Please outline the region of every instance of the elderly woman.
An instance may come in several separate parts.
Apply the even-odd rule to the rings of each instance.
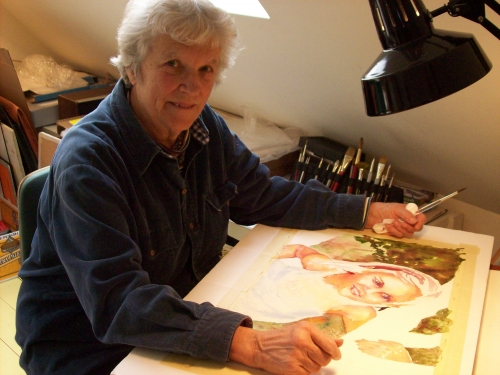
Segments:
[[[23,280],[18,300],[16,340],[22,348],[21,365],[29,374],[108,374],[136,345],[222,361],[233,360],[276,373],[311,373],[340,356],[339,342],[302,323],[276,332],[261,332],[251,329],[251,317],[214,307],[210,303],[196,304],[181,300],[218,262],[226,238],[229,217],[240,224],[263,223],[269,225],[313,229],[332,227],[370,227],[385,218],[401,218],[388,228],[394,236],[409,236],[423,227],[424,218],[416,218],[401,205],[373,203],[362,197],[335,194],[314,181],[304,185],[279,178],[269,178],[269,172],[206,103],[214,84],[220,81],[223,71],[232,64],[236,50],[236,33],[232,19],[227,14],[204,0],[134,0],[128,4],[118,34],[119,55],[111,61],[119,68],[122,78],[100,106],[66,134],[54,156],[49,177],[40,200],[38,222],[30,257],[24,262],[20,274]]]

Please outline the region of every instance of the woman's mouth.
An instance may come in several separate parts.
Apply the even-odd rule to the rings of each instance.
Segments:
[[[185,103],[175,102],[171,102],[169,103],[176,107],[185,109],[189,109],[194,107],[194,105]]]

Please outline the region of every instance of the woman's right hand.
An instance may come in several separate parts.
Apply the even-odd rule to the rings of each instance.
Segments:
[[[230,351],[229,359],[239,362],[251,367],[260,368],[272,373],[289,375],[300,374],[309,374],[319,372],[322,367],[327,365],[332,359],[337,360],[341,358],[339,347],[343,344],[343,340],[330,337],[325,334],[308,322],[299,322],[280,329],[265,331],[259,331],[244,327],[238,327],[234,336]]]

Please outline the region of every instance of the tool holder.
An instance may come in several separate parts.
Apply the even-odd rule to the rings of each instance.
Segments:
[[[367,196],[372,196],[374,200],[378,201],[403,203],[404,199],[404,194],[401,188],[394,186],[388,187],[389,180],[384,186],[374,184],[374,176],[371,182],[367,184],[365,172],[363,180],[357,178],[359,172],[351,173],[353,168],[357,168],[352,160],[347,167],[345,171],[340,171],[342,162],[345,154],[349,147],[343,144],[325,137],[300,137],[299,146],[303,149],[306,145],[306,150],[302,160],[297,160],[291,179],[298,181],[304,184],[311,179],[315,179],[324,184],[330,188],[336,186],[336,193],[361,194]],[[365,161],[365,155],[363,152],[359,161]],[[337,169],[333,169],[337,160],[339,165]]]

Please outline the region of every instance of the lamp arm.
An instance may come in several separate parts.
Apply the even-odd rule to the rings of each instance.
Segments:
[[[485,13],[485,4],[498,14],[500,15],[500,4],[494,0],[450,0],[447,4],[433,11],[429,12],[429,15],[434,18],[446,12],[450,15],[454,17],[460,16],[468,19],[481,25],[500,40],[500,29],[486,18]]]
[[[484,0],[485,4],[487,5],[494,11],[498,14],[500,15],[500,3],[494,0]]]
[[[445,4],[441,7],[433,11],[430,11],[429,13],[432,19],[440,15],[448,12],[449,6]]]
[[[488,20],[489,19],[484,18],[483,20],[479,22],[481,25],[500,40],[500,29]]]

